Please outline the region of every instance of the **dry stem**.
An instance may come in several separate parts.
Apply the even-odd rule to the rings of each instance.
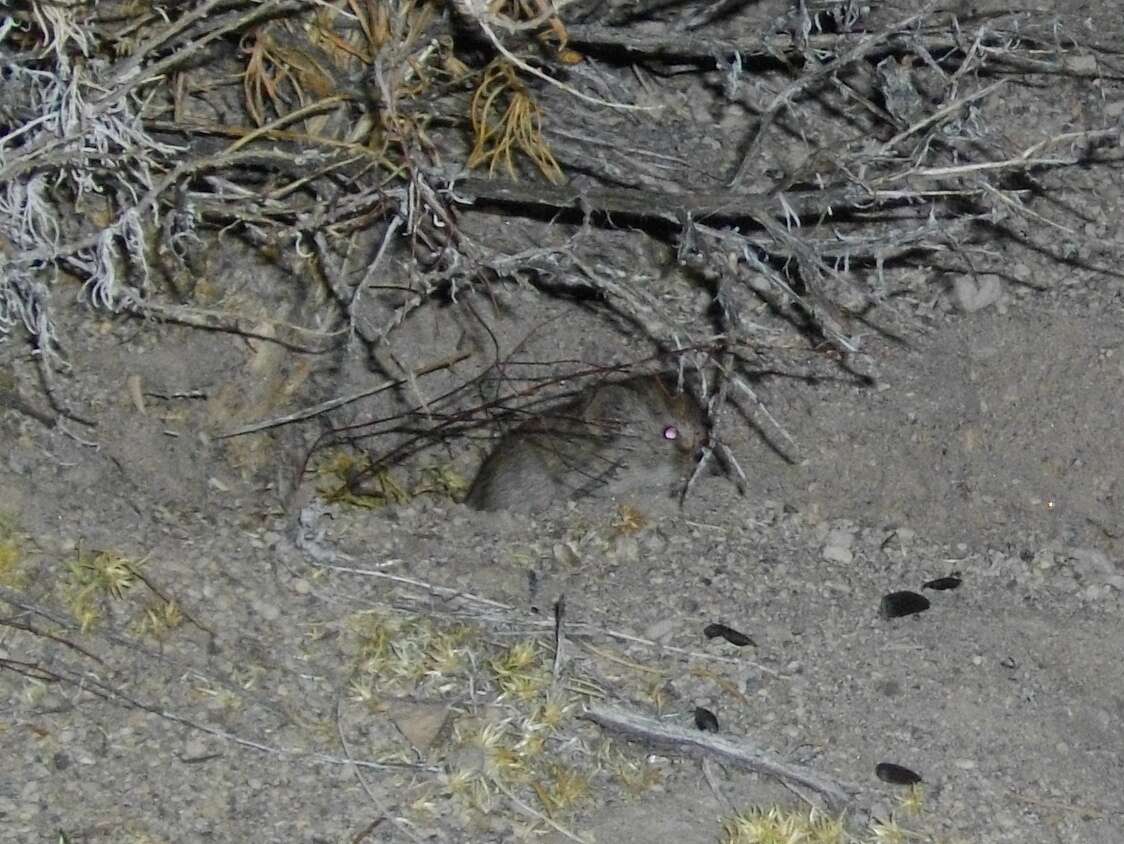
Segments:
[[[712,757],[736,766],[807,786],[824,797],[832,809],[839,811],[851,805],[856,787],[845,785],[805,767],[784,761],[756,747],[745,738],[685,729],[615,706],[593,703],[586,708],[585,717],[607,729],[621,733],[630,738],[659,748],[683,753],[694,756]]]

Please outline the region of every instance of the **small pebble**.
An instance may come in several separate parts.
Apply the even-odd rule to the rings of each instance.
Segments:
[[[625,563],[635,563],[639,561],[640,555],[640,551],[639,544],[635,538],[627,535],[617,537],[615,541],[613,550],[611,554],[618,562]]]
[[[665,618],[648,626],[644,632],[644,638],[654,641],[659,642],[663,641],[670,637],[676,626],[676,620],[672,618]]]
[[[185,741],[180,756],[185,759],[194,759],[202,757],[208,754],[209,750],[208,745],[202,738],[197,737],[193,737]]]
[[[717,637],[721,637],[731,644],[742,647],[756,644],[752,638],[741,632],[722,624],[717,623],[713,623],[706,626],[703,631],[704,635],[707,639],[713,639]]]
[[[881,599],[880,612],[885,619],[890,619],[918,613],[930,609],[930,603],[928,599],[918,593],[910,591],[898,591],[886,595]]]
[[[883,762],[876,765],[875,773],[879,780],[889,783],[899,785],[914,785],[922,782],[922,777],[910,769],[894,763]]]
[[[854,544],[855,536],[852,530],[844,528],[835,528],[828,533],[825,544],[831,546],[835,546],[843,548],[849,548]]]
[[[998,275],[992,274],[984,274],[976,280],[969,276],[962,276],[956,279],[953,286],[953,296],[958,307],[966,313],[974,313],[998,302],[1002,294],[1002,283]]]
[[[694,719],[696,727],[702,731],[715,733],[719,732],[719,725],[718,720],[715,714],[709,710],[702,707],[697,707],[694,712]]]
[[[555,543],[552,548],[552,553],[555,560],[558,564],[564,567],[574,567],[580,564],[581,560],[579,555],[572,543]]]
[[[254,610],[260,614],[262,618],[268,621],[275,621],[281,617],[281,609],[275,604],[267,603],[263,601],[254,601],[253,606]]]

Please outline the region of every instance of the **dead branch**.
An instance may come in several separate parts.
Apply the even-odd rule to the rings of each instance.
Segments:
[[[454,197],[462,196],[482,202],[536,206],[573,212],[627,215],[637,218],[679,225],[687,213],[694,219],[718,218],[733,221],[766,217],[784,220],[789,214],[780,198],[766,194],[735,191],[668,193],[639,189],[617,188],[588,188],[467,178],[454,181],[449,190]],[[819,191],[794,192],[783,197],[798,215],[812,217],[829,216],[833,210],[867,206],[878,201],[878,193],[870,194],[858,186],[851,185]]]
[[[279,321],[198,308],[145,301],[125,303],[126,309],[142,317],[147,317],[207,330],[227,332],[250,338],[273,342],[295,351],[313,354],[323,354],[341,345],[346,335],[346,329],[325,332]],[[311,345],[308,340],[319,341]]]
[[[814,85],[835,74],[851,63],[862,60],[884,45],[891,36],[910,27],[926,17],[937,3],[931,0],[923,10],[880,32],[862,38],[854,47],[832,61],[803,74],[775,97],[773,101],[761,119],[754,137],[729,183],[731,188],[738,188],[752,164],[757,160],[762,144],[772,125],[782,110],[790,106],[793,98],[810,90]]]
[[[344,757],[269,744],[216,728],[173,711],[162,705],[148,702],[133,696],[123,687],[112,685],[93,672],[74,669],[53,658],[48,665],[35,662],[0,659],[0,670],[7,670],[45,682],[62,683],[124,708],[143,711],[194,731],[210,735],[239,747],[285,758],[299,759],[316,764],[347,766],[373,770],[407,770],[431,773],[438,773],[440,769],[403,762],[387,763]]]
[[[809,787],[824,797],[831,808],[838,811],[852,806],[857,787],[843,784],[803,766],[784,761],[754,746],[745,738],[685,729],[615,706],[590,703],[583,716],[607,729],[622,733],[628,738],[667,750],[694,756],[711,757],[747,770],[754,771]]]
[[[72,641],[37,627],[26,621],[21,621],[15,618],[0,618],[0,625],[25,632],[32,635],[47,639],[74,650],[99,663],[104,664],[106,662],[95,654]]]
[[[567,26],[571,45],[592,52],[621,50],[637,62],[654,60],[695,62],[713,66],[717,57],[739,55],[743,61],[784,59],[803,55],[805,50],[821,53],[849,54],[864,36],[856,33],[819,34],[800,39],[784,33],[728,39],[682,31],[659,33],[593,24],[572,24]],[[1020,35],[1026,46],[1049,57],[1032,59],[1001,48],[1005,40],[1016,37],[1016,33],[997,29],[991,31],[984,45],[993,64],[1013,70],[1095,77],[1096,71],[1071,62],[1051,45],[1041,44],[1035,39]],[[950,30],[950,21],[941,20],[907,32],[892,31],[865,52],[863,57],[872,60],[892,55],[923,51],[933,53],[962,48],[964,39]],[[960,20],[960,26],[968,26],[968,21]]]

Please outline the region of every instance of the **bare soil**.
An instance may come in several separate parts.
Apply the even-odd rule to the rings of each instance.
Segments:
[[[223,433],[377,383],[358,351],[302,356],[268,341],[97,312],[84,302],[78,285],[55,289],[56,315],[73,366],[59,397],[90,422],[52,425],[33,362],[16,338],[0,346],[0,365],[21,386],[0,405],[0,510],[22,574],[3,587],[0,689],[0,839],[15,841],[138,841],[508,841],[536,834],[567,840],[538,816],[599,842],[717,842],[723,818],[752,805],[803,806],[799,796],[768,777],[614,739],[571,712],[546,751],[587,779],[582,797],[552,813],[536,800],[535,777],[495,776],[490,794],[464,798],[449,779],[458,770],[496,772],[467,758],[465,735],[490,722],[519,735],[531,708],[498,692],[487,662],[519,640],[536,637],[549,670],[554,604],[565,596],[570,688],[689,726],[697,706],[717,714],[721,730],[847,784],[855,829],[891,814],[927,841],[1114,844],[1124,839],[1119,783],[1124,782],[1124,423],[1123,172],[1105,167],[1048,175],[1031,207],[1071,225],[1032,243],[993,243],[1005,263],[997,297],[975,311],[948,277],[925,275],[899,304],[910,328],[897,336],[863,331],[859,375],[813,351],[753,375],[758,404],[740,398],[723,419],[727,441],[748,479],[742,492],[728,475],[702,476],[683,505],[659,499],[561,503],[538,517],[478,512],[424,487],[423,465],[402,469],[409,500],[372,510],[320,498],[331,477],[298,474],[320,421],[225,439]],[[420,310],[391,337],[391,355],[421,364],[487,345],[474,314],[484,314],[499,342],[533,360],[629,361],[646,345],[589,304],[499,284],[494,292]],[[353,622],[362,612],[474,631],[463,646],[484,661],[448,673],[357,689],[362,650]],[[1014,148],[1078,125],[1112,125],[1124,110],[1124,86],[1110,73],[1094,81],[1038,80],[1038,87],[1011,84],[998,96]],[[253,296],[293,323],[316,309],[295,281],[226,240],[205,255],[206,277],[226,304]],[[694,279],[625,230],[587,232],[607,263],[648,275],[654,292],[692,311],[707,304]],[[100,549],[134,561],[143,577],[118,596],[96,595],[97,620],[84,632],[70,610],[76,581],[70,567]],[[739,137],[736,109],[723,113],[719,83],[664,80],[696,126],[710,107],[709,130]],[[482,434],[427,453],[428,469],[469,480],[491,444]],[[878,612],[883,595],[958,573],[959,589],[928,591],[929,611],[889,621]],[[1101,43],[1124,36],[1114,3],[1065,3],[1066,18]],[[875,778],[876,764],[904,764],[925,778],[923,813],[908,818],[897,803],[903,790]],[[414,400],[410,389],[347,406],[332,424],[382,417]],[[541,243],[573,233],[545,221],[506,220],[496,238]],[[473,376],[471,364],[458,364],[420,383],[432,398]],[[708,623],[722,622],[754,638],[746,649],[702,636]],[[186,618],[169,631],[142,625],[171,596]],[[463,212],[465,231],[495,229],[495,212]],[[622,764],[651,775],[641,788],[613,774]]]

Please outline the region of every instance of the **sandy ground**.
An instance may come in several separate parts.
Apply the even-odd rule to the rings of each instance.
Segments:
[[[1124,838],[1118,783],[1124,782],[1124,621],[1124,277],[1120,273],[1122,172],[1104,168],[1049,177],[1052,196],[1082,218],[1078,236],[993,246],[1007,261],[994,297],[976,300],[947,280],[925,279],[902,306],[911,327],[907,337],[863,336],[864,380],[832,368],[760,371],[752,386],[787,436],[750,405],[729,413],[724,430],[748,478],[742,492],[724,475],[702,477],[683,507],[655,498],[563,503],[535,517],[476,512],[439,493],[376,509],[322,501],[323,475],[291,485],[319,423],[222,440],[235,427],[371,383],[362,365],[280,352],[270,343],[97,313],[80,302],[78,287],[57,289],[57,314],[76,371],[64,383],[65,402],[94,423],[43,424],[34,365],[17,341],[0,345],[0,365],[20,386],[0,403],[0,557],[4,568],[0,687],[0,839],[15,841],[507,841],[544,834],[550,840],[717,842],[723,819],[753,806],[801,807],[816,794],[722,762],[626,741],[581,717],[582,705],[602,700],[690,729],[698,706],[716,714],[721,731],[842,784],[856,834],[889,817],[927,842],[1118,842]],[[614,325],[588,335],[568,319],[583,306],[513,291],[511,323],[549,325],[530,344],[558,355],[621,338]],[[421,314],[396,337],[396,352],[431,361],[456,348],[468,329],[451,310]],[[926,783],[918,814],[873,771],[883,761],[908,766]],[[488,443],[463,441],[427,458],[430,468],[469,478]],[[262,271],[229,251],[209,259],[212,276],[240,292]],[[925,591],[930,609],[890,620],[878,611],[883,595],[900,590]],[[566,656],[553,678],[553,606],[564,596]],[[1119,115],[1124,92],[1106,80],[1088,113]],[[752,637],[744,649],[702,634],[716,621]],[[1039,93],[1014,89],[1003,107],[1020,115]],[[1120,29],[1114,8],[1087,2],[1083,13]],[[1077,99],[1042,104],[1059,129]],[[374,402],[349,408],[337,424],[387,410]],[[957,573],[955,590],[921,590],[924,583]],[[602,232],[607,255],[619,246],[621,232]],[[683,281],[655,267],[654,285]]]

